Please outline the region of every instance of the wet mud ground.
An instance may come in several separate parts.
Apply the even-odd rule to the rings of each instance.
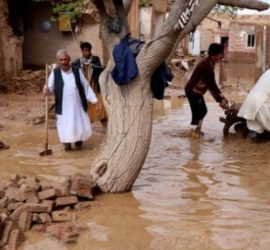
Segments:
[[[182,249],[186,250],[235,249],[269,249],[270,241],[270,168],[269,143],[256,144],[249,140],[243,139],[232,133],[228,138],[223,138],[222,132],[223,124],[219,122],[219,117],[223,116],[223,112],[209,95],[207,97],[208,113],[203,126],[204,136],[198,139],[191,139],[188,134],[191,115],[186,99],[175,96],[167,100],[155,102],[152,140],[149,153],[143,168],[133,187],[132,192],[124,194],[106,194],[98,195],[91,209],[78,213],[78,222],[87,224],[89,229],[81,234],[77,245],[63,245],[36,232],[27,232],[27,242],[19,248],[23,250],[72,249],[115,250],[172,250]],[[65,153],[57,138],[56,129],[50,129],[50,147],[54,151],[52,156],[40,157],[38,153],[44,149],[44,124],[32,126],[31,119],[41,111],[38,106],[43,104],[43,98],[39,96],[0,95],[0,101],[8,103],[0,107],[0,124],[4,125],[0,133],[0,138],[12,147],[8,150],[0,151],[0,177],[3,181],[15,173],[30,176],[36,176],[41,179],[50,176],[69,175],[76,172],[88,173],[91,163],[102,147],[103,132],[99,124],[94,124],[94,136],[85,143],[83,151]],[[245,86],[237,86],[239,77],[232,73],[224,92],[230,100],[241,101],[254,82],[254,75],[248,76],[246,72],[242,77],[247,77]]]

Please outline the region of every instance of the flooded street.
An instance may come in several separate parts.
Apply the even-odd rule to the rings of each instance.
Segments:
[[[208,111],[203,127],[204,135],[201,139],[193,139],[188,136],[189,124],[191,117],[190,110],[186,99],[175,97],[168,100],[155,102],[155,107],[152,140],[149,153],[143,168],[130,193],[113,195],[109,194],[98,195],[93,207],[89,210],[78,213],[79,222],[86,223],[90,229],[81,234],[77,245],[63,245],[35,232],[27,232],[27,242],[18,249],[25,250],[69,249],[84,250],[189,250],[210,250],[214,249],[239,250],[265,250],[269,249],[270,239],[270,170],[269,143],[256,144],[248,140],[240,138],[233,134],[225,139],[222,134],[223,124],[218,121],[223,112],[209,95],[207,99]],[[70,175],[77,172],[88,173],[91,162],[99,152],[104,134],[95,127],[93,136],[86,144],[82,152],[64,153],[54,129],[50,129],[50,147],[54,151],[52,156],[40,157],[38,153],[44,149],[43,140],[44,129],[42,125],[35,126],[27,125],[21,120],[17,120],[0,131],[0,138],[12,147],[8,150],[0,152],[0,178],[7,179],[14,173],[30,176],[36,176],[41,179],[53,175]],[[10,112],[23,104],[30,104],[34,99],[20,96],[10,106]],[[247,92],[235,91],[230,100],[241,101]],[[237,72],[228,80],[229,84],[244,81]],[[255,81],[249,77],[244,89],[249,89]],[[5,114],[3,119],[10,119],[10,114]],[[225,93],[229,98],[230,89]],[[4,108],[0,108],[2,118]],[[43,100],[37,96],[37,101]]]
[[[197,141],[185,136],[186,126],[186,120],[190,118],[189,108],[185,101],[181,109],[172,109],[163,117],[155,120],[152,145],[145,166],[138,179],[133,190],[133,195],[139,201],[143,219],[153,222],[146,229],[152,237],[151,249],[269,249],[269,242],[270,210],[269,193],[270,183],[269,179],[270,171],[269,167],[270,159],[267,152],[269,144],[254,144],[248,141],[232,136],[224,141],[221,134],[222,124],[216,121],[221,114],[214,104],[209,105],[209,112],[204,125],[205,136]]]

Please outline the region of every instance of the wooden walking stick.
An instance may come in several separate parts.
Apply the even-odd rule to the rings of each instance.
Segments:
[[[44,156],[53,154],[51,149],[48,149],[48,96],[46,93],[45,100],[45,150],[41,152],[40,151],[40,156]],[[45,87],[47,90],[48,86],[48,66],[46,63],[45,70]]]

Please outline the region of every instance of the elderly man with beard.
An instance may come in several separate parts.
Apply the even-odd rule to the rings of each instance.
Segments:
[[[62,49],[57,52],[58,67],[53,70],[50,75],[48,81],[48,87],[44,87],[44,96],[54,92],[56,104],[57,124],[57,128],[59,139],[63,143],[65,151],[73,150],[71,144],[75,143],[75,149],[80,149],[82,145],[83,141],[87,140],[91,135],[92,131],[90,122],[87,113],[88,104],[87,101],[91,102],[98,110],[100,106],[95,94],[85,78],[81,70],[70,65],[70,57],[66,49]]]

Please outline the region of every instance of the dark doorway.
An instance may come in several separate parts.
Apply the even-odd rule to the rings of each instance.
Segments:
[[[221,37],[221,44],[223,45],[224,49],[224,62],[228,62],[229,45],[229,37]]]

